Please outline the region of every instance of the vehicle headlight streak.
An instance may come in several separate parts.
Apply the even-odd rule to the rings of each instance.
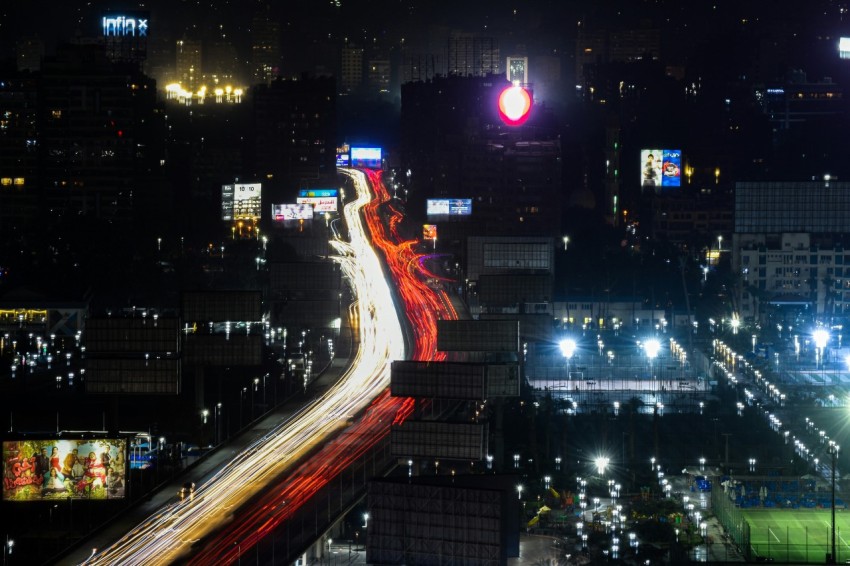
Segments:
[[[358,299],[359,345],[349,370],[342,376],[337,385],[261,438],[232,460],[213,477],[198,488],[192,497],[166,507],[136,527],[112,546],[87,560],[83,564],[167,564],[190,551],[190,543],[206,536],[231,516],[231,510],[249,499],[345,424],[347,416],[359,413],[389,385],[390,361],[406,358],[402,328],[382,266],[365,233],[359,211],[371,201],[368,184],[362,173],[348,170],[357,191],[357,199],[344,207],[351,242],[332,241],[339,261]]]

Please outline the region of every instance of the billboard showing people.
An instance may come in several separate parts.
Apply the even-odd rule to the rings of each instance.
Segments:
[[[312,220],[314,215],[313,206],[306,204],[272,204],[272,218],[275,222],[279,222],[307,220]]]
[[[641,187],[645,188],[651,188],[658,192],[664,187],[681,187],[681,150],[661,149],[645,149],[640,151],[641,169]]]
[[[3,483],[2,500],[7,501],[23,501],[63,499],[115,499],[125,497],[126,440],[121,439],[50,439],[42,440],[3,441]]]

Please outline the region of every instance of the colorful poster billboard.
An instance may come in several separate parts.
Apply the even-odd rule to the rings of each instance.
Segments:
[[[296,200],[297,204],[302,205],[310,205],[314,208],[314,213],[332,212],[337,213],[337,197],[298,197]]]
[[[126,441],[122,439],[48,439],[44,440],[20,440],[3,442],[3,501],[23,501],[81,499],[102,500],[123,498],[125,494],[126,475]]]
[[[427,199],[426,206],[426,214],[429,216],[452,216],[456,215],[465,216],[471,215],[472,209],[472,199]]]
[[[681,187],[681,150],[665,149],[644,149],[640,151],[641,169],[641,187],[646,188],[652,188],[658,193],[662,187]]]
[[[350,147],[350,161],[352,167],[359,167],[377,169],[382,169],[382,149],[379,147]]]
[[[278,222],[309,220],[313,220],[313,206],[305,204],[272,204],[272,217],[273,221]]]
[[[437,226],[432,224],[423,224],[423,239],[427,241],[428,240],[437,240]]]

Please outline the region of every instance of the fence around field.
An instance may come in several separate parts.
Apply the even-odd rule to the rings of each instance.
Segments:
[[[823,563],[832,548],[832,527],[831,490],[825,490],[810,479],[791,477],[742,477],[731,481],[725,489],[715,489],[712,493],[712,509],[726,531],[729,540],[739,548],[747,560],[770,559],[779,563]],[[850,558],[850,513],[845,512],[844,497],[836,491],[835,536],[835,547],[838,563]]]

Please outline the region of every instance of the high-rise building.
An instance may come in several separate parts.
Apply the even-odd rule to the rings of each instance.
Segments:
[[[191,92],[195,92],[202,82],[202,42],[199,40],[192,40],[184,37],[176,42],[176,68],[177,80],[183,88]]]
[[[38,158],[39,152],[38,115],[39,99],[37,77],[13,74],[0,77],[0,229],[15,226],[22,227],[37,220],[39,176]]]
[[[850,254],[846,251],[850,242],[850,183],[825,180],[805,182],[737,182],[735,188],[735,231],[731,245],[733,273],[739,275],[738,296],[742,317],[760,319],[767,304],[792,306],[822,315],[831,316],[850,312],[850,294],[847,283],[850,272]],[[718,240],[717,246],[723,254],[722,240]]]
[[[341,49],[340,66],[340,82],[339,87],[341,93],[350,93],[358,90],[364,82],[364,73],[363,69],[364,61],[364,49],[351,44],[345,46]]]
[[[528,57],[508,56],[506,63],[506,77],[508,81],[514,84],[526,85],[528,82]]]
[[[268,84],[275,78],[280,75],[281,57],[281,45],[280,28],[278,22],[271,18],[268,12],[260,12],[255,15],[252,22],[252,40],[251,49],[252,55],[251,59],[253,71],[253,79],[256,84]]]
[[[317,78],[303,77],[298,80],[277,79],[269,85],[260,85],[251,90],[254,101],[255,160],[254,170],[258,178],[271,179],[269,198],[292,198],[294,188],[311,180],[336,178],[336,84],[333,78]],[[289,193],[274,193],[289,188]],[[272,202],[286,202],[283,200],[272,200]]]
[[[498,40],[493,37],[483,36],[474,33],[456,32],[450,33],[448,41],[448,71],[449,75],[483,77],[488,75],[501,73],[501,61]]]
[[[36,71],[40,70],[42,60],[45,54],[45,47],[43,42],[37,38],[27,38],[19,40],[16,44],[16,49],[17,69],[20,71]]]

